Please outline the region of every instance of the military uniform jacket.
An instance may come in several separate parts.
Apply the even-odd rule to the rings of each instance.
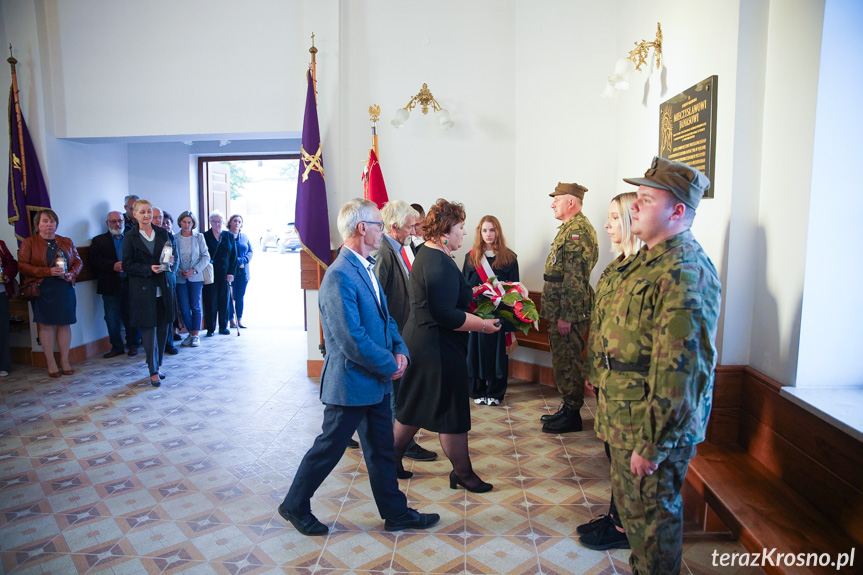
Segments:
[[[580,212],[560,226],[551,247],[544,269],[545,279],[541,303],[541,317],[551,322],[555,322],[559,319],[570,322],[579,322],[589,320],[594,301],[594,291],[590,284],[590,274],[598,259],[596,232],[586,216]]]
[[[645,248],[621,262],[612,262],[598,284],[588,349],[591,382],[599,389],[596,434],[615,448],[630,449],[657,464],[667,458],[669,449],[695,445],[704,440],[711,407],[716,355],[715,339],[720,308],[721,286],[714,266],[690,231],[685,231],[649,249]],[[603,354],[618,362],[645,370],[608,369]]]

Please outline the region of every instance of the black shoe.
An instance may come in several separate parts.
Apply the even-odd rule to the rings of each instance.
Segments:
[[[425,514],[409,508],[403,515],[396,519],[385,519],[385,530],[390,532],[395,531],[399,531],[405,529],[425,529],[434,525],[439,521],[440,517],[438,514],[434,513]]]
[[[461,486],[468,491],[475,493],[483,493],[493,490],[493,485],[482,481],[477,477],[479,484],[477,487],[470,487],[463,482],[456,474],[454,470],[450,472],[449,480],[451,489],[457,489],[457,486]]]
[[[176,333],[174,333],[173,336],[173,341],[180,341],[182,338],[183,337]]]
[[[437,453],[425,449],[416,443],[415,445],[408,448],[404,453],[404,457],[417,461],[433,461],[438,457]]]
[[[315,536],[326,535],[329,531],[328,527],[319,521],[313,514],[309,513],[306,515],[293,514],[283,509],[280,504],[277,510],[280,516],[291,523],[301,534],[308,536]]]
[[[136,348],[129,348],[128,353],[127,351],[127,356],[132,357],[136,356],[138,353],[138,349]]]
[[[566,413],[558,418],[547,422],[542,427],[542,432],[551,434],[555,434],[573,432],[579,432],[583,430],[582,420],[578,410],[572,409],[566,407]]]
[[[179,352],[176,348],[172,346],[173,347],[166,347],[164,351],[165,354],[172,355],[177,355]]]
[[[630,549],[626,534],[618,531],[610,519],[597,529],[580,537],[578,542],[583,546],[595,550],[620,549]]]
[[[213,337],[214,335],[214,331],[210,330],[208,330],[206,334],[206,337]]]
[[[161,381],[162,380],[166,379],[166,374],[159,372],[158,375]]]
[[[546,414],[541,416],[540,421],[544,423],[556,419],[561,416],[566,408],[565,403],[561,402],[560,406],[556,412],[552,414]]]
[[[126,353],[122,350],[113,349],[103,355],[103,358],[112,358],[123,354]]]
[[[357,441],[352,438],[348,440],[347,447],[353,449],[357,449],[361,446],[360,445]]]
[[[219,328],[219,334],[224,335],[230,335],[231,333],[229,329],[225,328],[221,328],[220,330]]]
[[[396,471],[397,479],[404,480],[412,478],[414,474],[411,472],[404,469],[403,465],[400,460],[397,464]]]
[[[160,387],[161,385],[161,381],[157,380],[158,381],[149,380],[150,383],[152,387]]]
[[[579,535],[585,535],[603,527],[606,522],[612,522],[611,518],[607,513],[586,523],[578,526],[576,530]]]

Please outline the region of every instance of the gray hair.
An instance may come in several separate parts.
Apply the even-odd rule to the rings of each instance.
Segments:
[[[380,212],[383,221],[385,225],[385,230],[389,231],[392,227],[401,228],[406,224],[409,217],[419,217],[419,213],[405,201],[399,200],[391,200],[384,205]]]
[[[210,221],[211,222],[214,217],[218,217],[222,220],[223,224],[225,221],[225,217],[223,213],[219,210],[214,210],[209,214],[208,221]]]
[[[124,197],[124,204],[128,204],[129,200],[137,201],[141,198],[137,195],[131,194],[133,195],[128,195]]]
[[[372,201],[359,198],[348,201],[340,210],[337,217],[337,223],[338,229],[343,241],[348,239],[356,235],[356,229],[359,223],[363,221],[369,221],[374,216],[378,206]]]

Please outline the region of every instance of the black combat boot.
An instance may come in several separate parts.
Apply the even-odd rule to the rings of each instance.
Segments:
[[[542,428],[543,433],[555,434],[571,432],[579,432],[583,430],[582,420],[579,411],[564,405],[560,416],[545,423]]]
[[[542,423],[545,423],[552,420],[559,418],[565,410],[565,405],[562,401],[560,405],[556,412],[552,414],[546,414],[542,415],[540,419]]]

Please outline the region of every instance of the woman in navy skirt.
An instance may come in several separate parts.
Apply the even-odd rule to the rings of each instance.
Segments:
[[[37,213],[34,218],[34,234],[24,240],[19,249],[19,268],[22,279],[22,288],[29,284],[38,284],[40,295],[31,301],[34,319],[38,325],[39,339],[44,352],[50,377],[74,374],[69,361],[69,352],[71,340],[71,324],[76,323],[76,299],[74,287],[75,280],[82,268],[82,261],[71,239],[55,234],[60,220],[53,210],[47,209]],[[54,356],[55,338],[60,352],[60,364],[59,369]]]

